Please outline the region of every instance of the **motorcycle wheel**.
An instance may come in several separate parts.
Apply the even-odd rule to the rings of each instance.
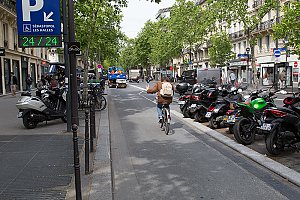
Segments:
[[[209,120],[209,127],[213,129],[217,129],[220,128],[220,124],[217,120],[216,122],[216,117],[218,117],[213,115]]]
[[[251,123],[249,119],[241,117],[237,122],[236,122],[233,128],[233,130],[234,136],[237,142],[244,145],[249,145],[253,143],[255,138],[255,131],[254,129],[250,129]]]
[[[64,115],[65,116],[61,117],[61,118],[64,123],[68,122],[67,121],[67,112],[65,108]]]
[[[28,129],[32,129],[36,128],[36,127],[38,123],[38,122],[35,121],[31,119],[30,115],[31,113],[29,112],[27,113],[23,116],[23,125]]]
[[[107,105],[107,102],[105,97],[101,95],[102,96],[98,96],[96,101],[95,104],[95,110],[97,111],[101,110],[100,111],[105,109]]]
[[[272,155],[278,155],[283,152],[284,148],[284,144],[283,143],[280,139],[280,131],[279,127],[276,127],[272,132],[267,135],[265,140],[266,146],[267,151]]]
[[[194,117],[195,119],[195,121],[199,122],[203,122],[205,118],[201,113],[199,110],[198,112],[196,112]]]
[[[183,116],[186,118],[190,118],[190,114],[187,108],[187,106],[184,106],[182,112]]]

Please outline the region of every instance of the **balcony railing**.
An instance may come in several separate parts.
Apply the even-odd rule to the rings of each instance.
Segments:
[[[0,4],[2,5],[11,11],[15,13],[16,11],[16,5],[15,1],[9,0],[0,0]]]
[[[271,29],[275,23],[275,20],[273,19],[266,21],[259,24],[253,31],[253,32],[257,32],[269,29]]]
[[[255,0],[253,6],[254,10],[255,9],[257,8],[263,4],[263,0]]]

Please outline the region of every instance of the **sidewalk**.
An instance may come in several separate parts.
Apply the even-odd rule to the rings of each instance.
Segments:
[[[79,148],[80,153],[81,179],[81,185],[82,199],[87,200],[112,200],[112,173],[111,169],[110,146],[110,138],[109,123],[108,114],[109,100],[107,99],[107,106],[104,110],[96,112],[96,139],[94,139],[94,152],[90,153],[90,174],[85,175],[85,159],[84,144],[80,150]],[[80,121],[79,132],[78,136],[84,139],[85,125],[84,116],[85,114],[83,110],[79,112]],[[66,197],[67,200],[72,200],[76,199],[75,184],[75,180],[74,176],[73,176],[71,185]],[[107,95],[106,98],[109,98]]]

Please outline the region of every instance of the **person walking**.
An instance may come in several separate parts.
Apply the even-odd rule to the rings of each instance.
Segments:
[[[29,73],[26,78],[26,90],[30,92],[31,91],[31,87],[33,80],[31,76],[30,75]]]
[[[17,82],[18,82],[16,77],[13,72],[11,72],[10,79],[10,90],[11,88],[12,96],[14,96],[15,98],[16,94],[16,90]]]
[[[286,71],[284,68],[281,73],[280,72],[279,77],[280,89],[284,89],[285,87],[286,75]]]
[[[236,76],[234,72],[232,70],[229,76],[230,80],[232,86],[234,86],[234,84],[236,80]]]

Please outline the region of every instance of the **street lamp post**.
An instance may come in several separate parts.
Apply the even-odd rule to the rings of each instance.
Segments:
[[[249,51],[250,53],[250,48],[248,47],[246,48],[247,56],[247,77],[250,77],[248,76],[249,70],[249,64],[250,56]],[[250,78],[250,80],[251,80],[251,79]],[[247,82],[248,82],[248,81],[247,80]],[[250,83],[251,83],[251,82],[250,81]]]

